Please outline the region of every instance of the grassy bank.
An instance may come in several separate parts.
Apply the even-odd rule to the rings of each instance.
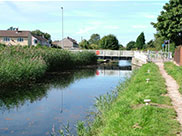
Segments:
[[[182,67],[180,66],[176,66],[174,63],[170,62],[166,62],[164,65],[164,67],[168,74],[172,76],[177,82],[180,87],[179,92],[180,90],[181,95],[182,93]]]
[[[83,124],[78,127],[78,135],[83,136],[144,136],[175,136],[180,130],[180,126],[176,119],[176,114],[174,110],[171,106],[171,102],[169,97],[165,96],[167,92],[164,79],[160,75],[158,67],[154,64],[150,63],[143,66],[137,71],[133,74],[131,78],[123,85],[118,86],[117,90],[110,95],[106,95],[99,98],[97,98],[96,105],[98,111],[96,112],[94,121],[86,128],[82,128]],[[144,99],[151,99],[152,103],[149,107],[144,104]],[[149,83],[146,82],[146,78],[150,79]],[[150,69],[150,73],[146,72]]]
[[[62,71],[70,69],[74,69],[82,66],[95,64],[96,62],[96,56],[94,53],[86,52],[74,53],[64,50],[49,48],[24,47],[17,46],[15,47],[0,47],[0,85],[3,86],[10,85],[23,84],[34,81],[43,77],[47,71]]]

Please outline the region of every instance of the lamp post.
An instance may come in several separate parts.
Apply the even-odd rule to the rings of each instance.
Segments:
[[[64,36],[64,32],[63,27],[64,27],[63,20],[63,7],[61,7],[62,13],[62,46],[64,49],[64,44],[63,40]]]
[[[63,7],[61,7],[62,13],[62,46],[64,49],[64,44],[63,40],[64,36],[64,32],[63,27],[64,27],[63,20]],[[61,92],[61,107],[60,112],[62,115],[63,111],[63,89]]]

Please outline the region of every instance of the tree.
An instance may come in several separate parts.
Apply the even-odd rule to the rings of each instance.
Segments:
[[[144,32],[143,32],[137,37],[136,44],[137,49],[143,49],[145,46],[145,39]]]
[[[105,36],[100,40],[99,44],[100,48],[105,49],[118,50],[119,48],[119,43],[117,39],[114,35],[110,34],[110,35]]]
[[[125,50],[126,48],[121,44],[119,44],[119,50]]]
[[[51,39],[51,35],[47,33],[45,33],[39,30],[34,30],[36,31],[32,31],[32,34],[39,36],[43,36],[45,39],[50,40]]]
[[[131,41],[126,45],[126,49],[129,50],[136,48],[135,44],[137,43],[135,41]]]
[[[100,39],[100,35],[98,34],[92,34],[89,40],[89,44],[98,44]]]
[[[16,28],[12,26],[6,30],[15,31],[16,29],[18,28]]]
[[[89,49],[89,42],[88,41],[84,39],[85,40],[82,40],[79,44],[80,47],[84,49]]]
[[[153,26],[157,31],[159,35],[166,38],[166,40],[171,40],[172,43],[173,41],[176,45],[177,46],[181,44],[182,44],[182,1],[180,0],[170,0],[168,4],[167,2],[163,7],[163,9],[164,9],[158,17],[157,19],[157,23],[151,23]]]
[[[89,49],[99,49],[99,46],[96,44],[91,44],[90,46],[89,44]]]
[[[151,40],[146,44],[146,48],[155,48],[154,42],[155,41]]]

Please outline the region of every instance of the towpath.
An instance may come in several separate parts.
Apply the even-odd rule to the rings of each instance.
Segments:
[[[168,92],[168,96],[171,98],[173,106],[177,113],[177,119],[181,125],[182,127],[182,95],[180,94],[178,88],[179,90],[179,87],[176,81],[169,75],[167,73],[164,68],[164,66],[163,62],[158,62],[155,64],[157,64],[160,70],[160,72],[164,79],[165,79]],[[180,134],[181,136],[182,136],[182,134]]]

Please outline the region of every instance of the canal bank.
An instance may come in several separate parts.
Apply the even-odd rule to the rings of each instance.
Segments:
[[[118,84],[125,81],[132,71],[131,70],[131,63],[127,61],[121,61],[119,64],[111,66],[102,66],[97,68],[81,69],[74,71],[69,71],[62,73],[50,73],[49,78],[43,82],[39,82],[31,87],[24,88],[17,88],[1,89],[0,94],[0,135],[7,136],[28,136],[42,136],[49,135],[53,127],[57,130],[61,128],[69,122],[70,129],[71,133],[76,134],[75,126],[78,120],[85,121],[90,111],[94,111],[95,98],[108,93],[115,89]],[[125,68],[129,65],[128,69]]]
[[[167,92],[164,79],[160,75],[158,67],[154,63],[149,63],[144,65],[137,71],[132,75],[131,79],[128,79],[125,83],[118,86],[117,89],[117,95],[116,93],[109,95],[105,95],[97,99],[96,106],[98,111],[95,114],[95,120],[86,128],[81,131],[84,135],[93,136],[105,136],[107,135],[126,136],[174,136],[180,133],[180,126],[176,118],[176,113],[171,104],[171,100],[166,94]],[[148,99],[151,100],[150,105],[145,105],[144,100]]]

